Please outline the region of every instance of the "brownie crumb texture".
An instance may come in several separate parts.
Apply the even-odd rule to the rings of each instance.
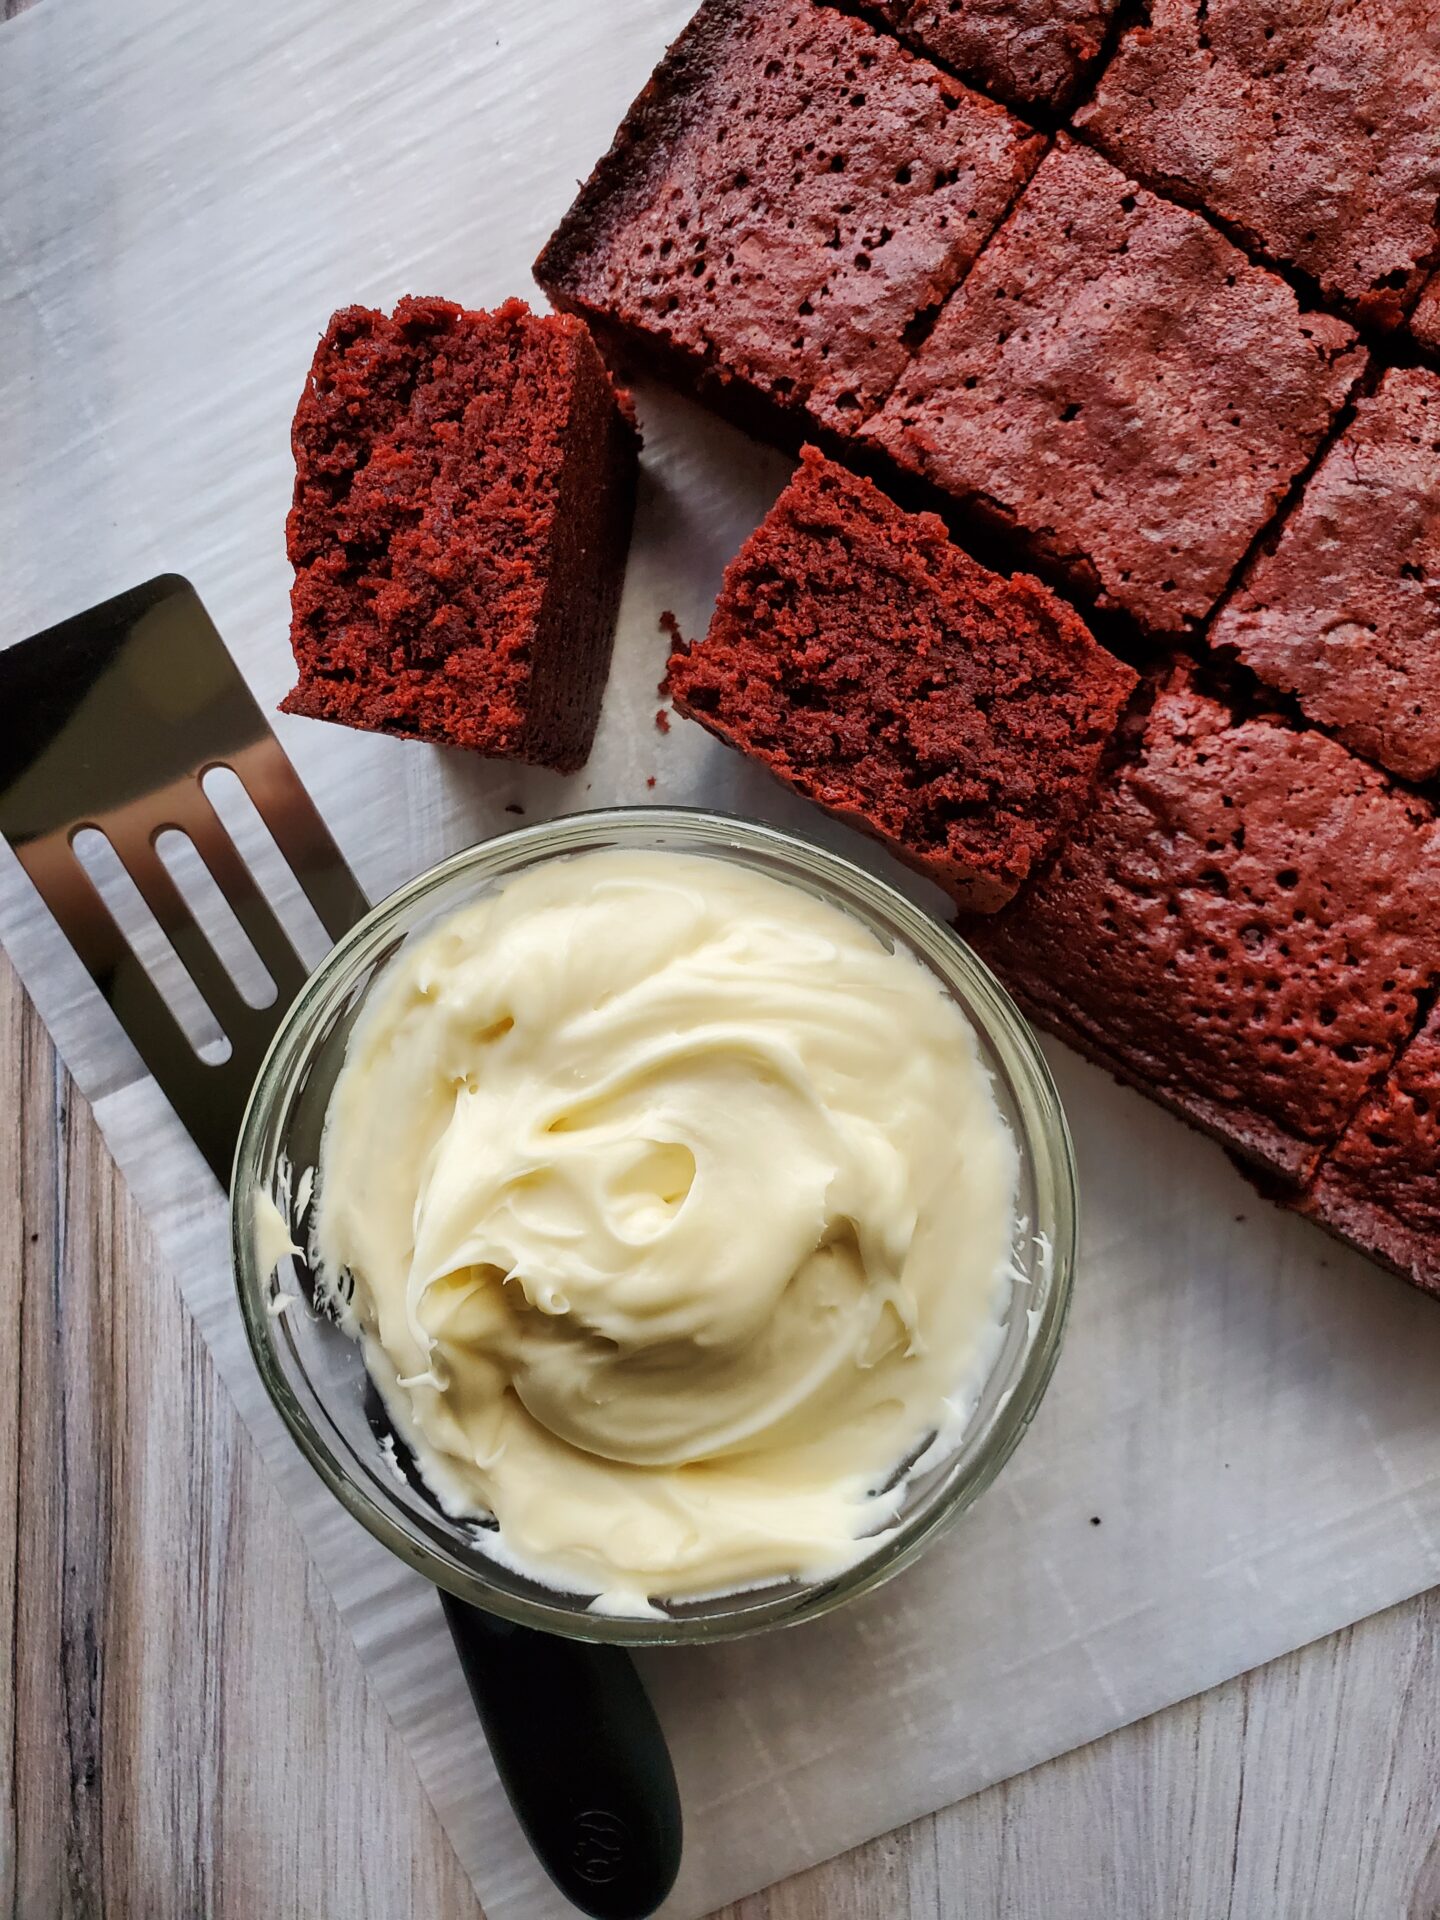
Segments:
[[[1294,1194],[1308,1179],[1373,1082],[1385,1073],[1418,1022],[1422,999],[1440,976],[1440,838],[1431,810],[1327,736],[1263,719],[1239,719],[1194,684],[1193,669],[1182,663],[1157,690],[1135,758],[1109,776],[1095,805],[1054,860],[1004,916],[968,924],[968,935],[1038,1021],[1223,1142]]]
[[[584,762],[592,741],[606,677],[633,510],[638,441],[628,397],[613,385],[583,324],[569,317],[533,314],[518,300],[485,314],[439,299],[405,298],[390,315],[357,306],[336,313],[317,349],[292,430],[297,482],[286,534],[293,568],[292,641],[300,679],[282,704],[286,711],[572,771]]]
[[[942,64],[1017,107],[1056,113],[1068,106],[1100,56],[1120,0],[898,0],[890,15],[901,34]]]
[[[677,648],[668,671],[676,707],[832,813],[868,831],[974,911],[989,912],[1005,902],[1091,801],[1102,757],[1136,677],[1096,643],[1080,618],[1034,579],[993,574],[953,544],[937,517],[904,512],[870,482],[806,448],[797,474],[729,568],[706,640]]]
[[[1254,264],[1200,216],[1153,196],[1087,149],[1063,139],[1040,166],[1006,223],[952,299],[866,436],[901,464],[968,506],[1082,595],[1126,613],[1154,635],[1179,634],[1207,616],[1244,554],[1320,442],[1365,365],[1352,328],[1334,317],[1303,311],[1288,284]]]
[[[1122,166],[1156,187],[1209,209],[1268,258],[1297,268],[1319,285],[1323,297],[1381,328],[1401,324],[1440,245],[1435,216],[1440,188],[1440,12],[1432,0],[1315,0],[1277,5],[1275,0],[1150,0],[1147,24],[1130,29],[1101,77],[1094,102],[1079,112],[1075,122]]]
[[[974,258],[1039,158],[1044,141],[1006,112],[868,24],[810,0],[705,0],[630,110],[615,139],[535,265],[536,276],[556,305],[584,315],[649,372],[662,372],[762,433],[796,444],[807,434],[847,435],[877,408],[905,363],[911,327],[940,302]]]
[[[1440,360],[1440,274],[1431,278],[1418,300],[1411,322],[1411,333],[1417,345],[1433,359]]]
[[[1437,1010],[1402,1055],[1394,1069],[1366,1101],[1323,1166],[1300,1207],[1313,1218],[1425,1290],[1440,1295],[1440,1014]]]
[[[1326,454],[1278,536],[1258,553],[1236,595],[1221,609],[1209,633],[1213,645],[1230,649],[1267,683],[1296,696],[1308,717],[1334,730],[1358,750],[1402,776],[1422,783],[1440,774],[1440,374],[1397,367],[1386,372],[1374,396],[1359,400],[1354,420]]]

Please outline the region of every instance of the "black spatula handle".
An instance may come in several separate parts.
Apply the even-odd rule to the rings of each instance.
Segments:
[[[552,1880],[573,1904],[595,1920],[644,1920],[661,1904],[674,1883],[681,1856],[682,1820],[673,1767],[656,1715],[632,1662],[623,1649],[558,1638],[509,1623],[442,1592],[444,1609],[496,1767],[527,1838]]]

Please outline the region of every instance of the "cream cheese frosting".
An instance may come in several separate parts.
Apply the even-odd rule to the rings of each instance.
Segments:
[[[956,1442],[998,1342],[1016,1223],[1017,1155],[967,1018],[923,964],[832,904],[735,862],[673,853],[606,851],[553,860],[525,872],[408,943],[373,988],[332,1093],[317,1184],[311,1255],[333,1288],[348,1292],[370,1372],[428,1484],[448,1513],[498,1523],[484,1538],[496,1557],[552,1588],[592,1596],[598,1610],[644,1614],[661,1602],[838,1573],[877,1547],[902,1504],[906,1467]]]

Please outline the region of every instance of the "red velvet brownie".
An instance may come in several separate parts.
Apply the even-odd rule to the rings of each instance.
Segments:
[[[1211,644],[1233,650],[1264,681],[1296,696],[1306,714],[1394,772],[1420,782],[1440,774],[1440,374],[1397,367],[1387,372],[1374,396],[1359,401],[1354,421],[1326,454],[1284,526],[1256,555],[1238,591],[1221,609],[1210,629]]]
[[[728,569],[707,637],[699,646],[676,646],[667,680],[676,707],[829,811],[871,832],[975,911],[991,911],[1007,899],[1092,799],[1101,757],[1136,677],[1097,644],[1077,615],[1035,580],[993,574],[952,544],[938,518],[903,512],[872,484],[807,447],[797,473]]]
[[[1119,164],[1159,190],[1203,206],[1227,222],[1258,252],[1310,275],[1327,299],[1380,326],[1400,323],[1440,242],[1436,213],[1440,175],[1440,10],[1429,0],[1148,0],[1148,23],[1128,31],[1077,124]]]
[[[892,14],[903,35],[941,63],[1016,106],[1057,112],[1067,106],[1099,57],[1120,0],[898,0]]]
[[[282,704],[290,712],[573,771],[589,754],[605,682],[633,509],[638,441],[627,396],[613,386],[583,324],[566,316],[536,315],[513,299],[493,313],[469,312],[446,300],[405,298],[390,316],[358,306],[336,313],[318,347],[292,429],[297,481],[286,533],[293,567],[292,639],[300,680]]]
[[[907,358],[907,330],[945,295],[976,255],[1038,159],[1044,142],[1005,112],[867,24],[809,0],[706,0],[631,108],[615,139],[535,265],[536,276],[557,306],[583,315],[620,350],[764,433],[793,444],[808,434],[848,434],[879,405]]]
[[[867,434],[896,460],[1020,542],[1033,559],[1103,606],[1121,608],[1154,634],[1178,633],[1210,612],[1234,568],[1322,437],[1365,363],[1351,328],[1330,316],[1302,312],[1288,285],[1252,263],[1200,216],[1142,190],[1097,155],[1064,139],[1043,161],[1006,223],[949,303]]]
[[[1326,1160],[1300,1205],[1302,1210],[1357,1247],[1430,1292],[1440,1294],[1440,1012],[1435,1012],[1383,1081],[1369,1097]]]
[[[1291,1187],[1299,1186],[1341,1132],[1372,1081],[1385,1072],[1416,1022],[1419,999],[1440,976],[1440,836],[1431,811],[1329,737],[1262,718],[1240,719],[1197,688],[1184,664],[1159,688],[1133,754],[1104,782],[1099,799],[1049,866],[1003,916],[967,925],[967,934],[1037,1020]]]

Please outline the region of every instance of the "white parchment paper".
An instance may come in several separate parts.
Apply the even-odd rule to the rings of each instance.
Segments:
[[[1087,1226],[1072,1326],[1050,1398],[1002,1480],[919,1569],[830,1621],[733,1647],[643,1662],[676,1753],[689,1826],[684,1877],[667,1911],[684,1920],[1440,1581],[1440,1311],[1255,1198],[1217,1151],[1057,1048],[1053,1057],[1078,1135]],[[287,426],[316,337],[334,306],[433,291],[481,305],[529,287],[529,263],[688,6],[683,0],[256,0],[244,8],[163,0],[49,0],[0,33],[0,641],[9,643],[163,569],[189,575],[267,708],[290,684],[282,526],[290,489]],[[276,727],[372,898],[447,852],[527,817],[622,800],[704,801],[801,827],[898,877],[883,855],[781,793],[683,721],[665,738],[655,728],[663,608],[702,631],[721,568],[782,484],[787,464],[669,396],[643,391],[644,483],[605,718],[591,766],[569,781],[290,719]],[[223,1204],[195,1154],[7,855],[0,870],[0,931],[150,1218],[218,1365],[271,1466],[492,1920],[553,1920],[561,1907],[514,1828],[465,1700],[432,1592],[354,1527],[292,1451],[253,1373],[230,1292]]]

